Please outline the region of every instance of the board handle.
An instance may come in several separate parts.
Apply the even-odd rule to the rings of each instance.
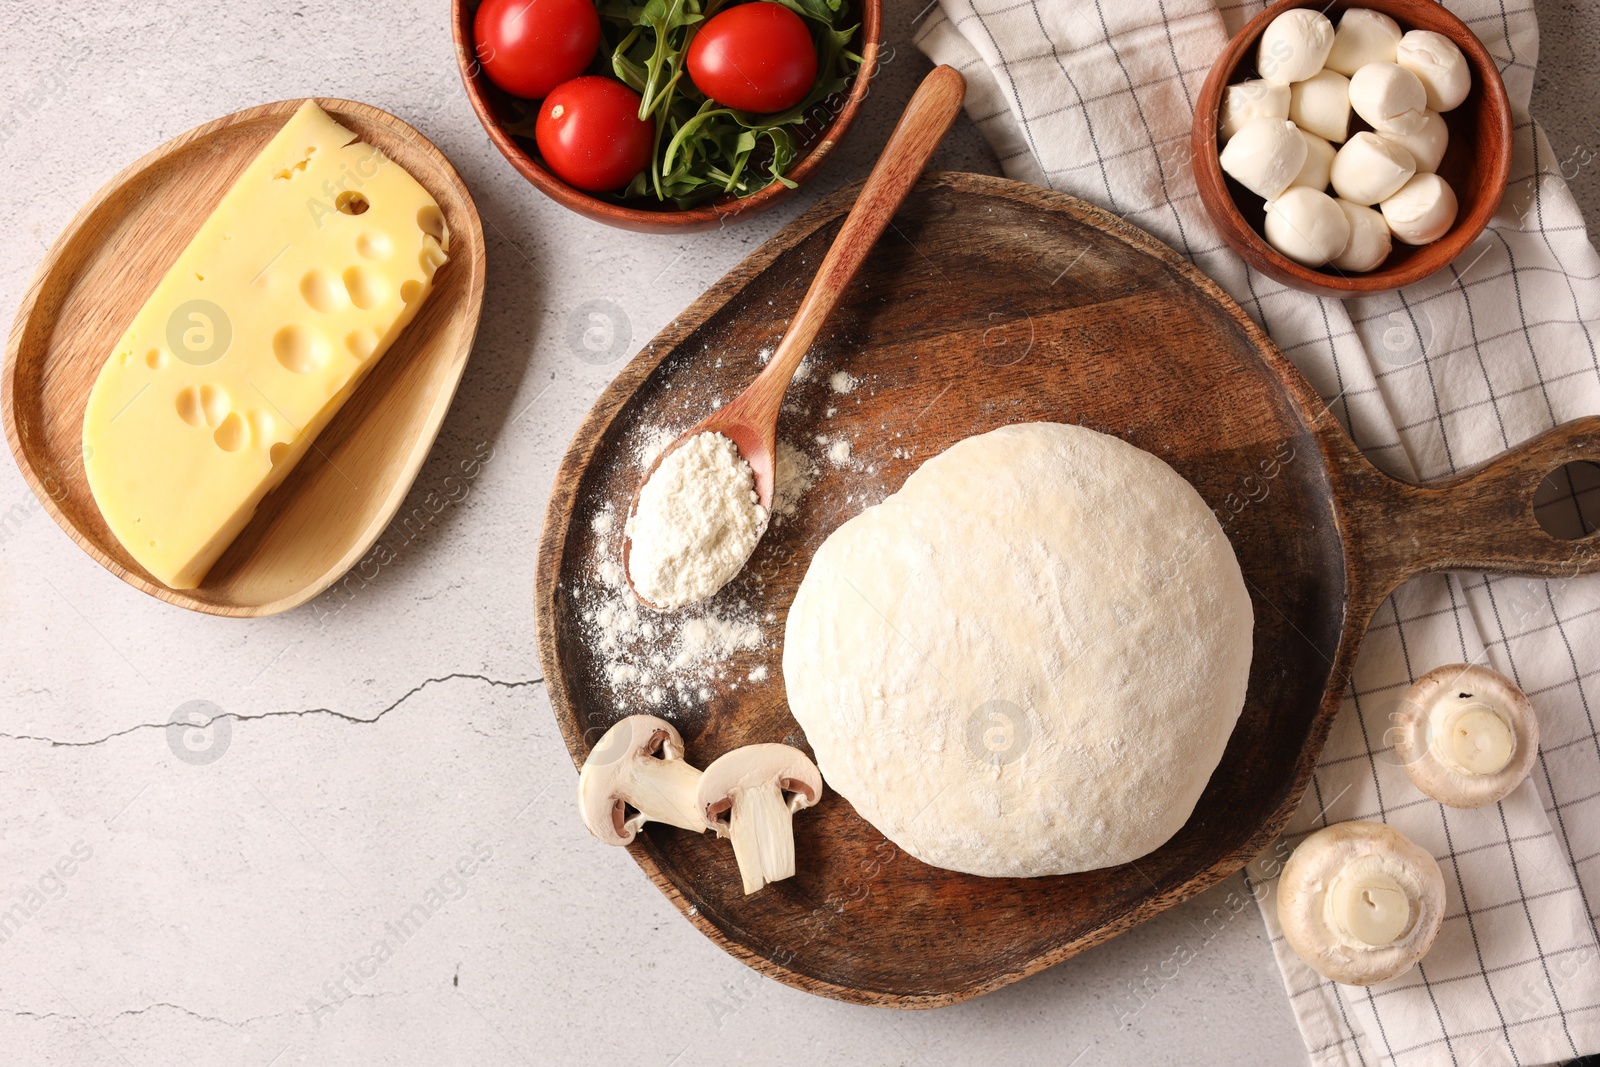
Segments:
[[[1362,501],[1352,518],[1364,549],[1359,555],[1371,565],[1384,595],[1407,578],[1426,573],[1461,571],[1548,578],[1571,577],[1600,571],[1600,530],[1575,540],[1563,540],[1542,529],[1534,516],[1534,496],[1544,479],[1570,461],[1600,462],[1600,416],[1587,416],[1556,427],[1466,472],[1416,486],[1399,482],[1368,466],[1354,497]]]

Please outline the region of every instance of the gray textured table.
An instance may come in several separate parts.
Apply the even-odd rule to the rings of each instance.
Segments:
[[[589,840],[572,807],[573,775],[540,685],[531,614],[533,556],[546,494],[563,448],[586,407],[622,363],[596,364],[567,347],[568,316],[590,299],[618,304],[629,353],[756,245],[823,193],[864,174],[926,64],[909,41],[920,2],[890,1],[885,36],[892,50],[861,122],[821,181],[783,208],[724,232],[687,239],[627,235],[582,221],[531,191],[488,145],[459,88],[442,4],[263,3],[171,14],[171,6],[93,1],[65,8],[3,0],[0,75],[0,223],[8,239],[0,286],[8,318],[42,253],[79,205],[122,165],[169,137],[222,113],[269,100],[315,94],[363,99],[410,120],[451,157],[476,195],[489,240],[490,280],[476,353],[408,509],[485,442],[494,450],[470,488],[354,597],[255,622],[213,620],[160,605],[104,573],[41,513],[11,463],[0,464],[0,927],[0,1059],[9,1064],[221,1065],[757,1062],[1291,1064],[1305,1059],[1258,919],[1237,879],[1080,958],[986,998],[933,1013],[904,1014],[833,1004],[758,977],[694,931],[620,852]],[[1536,107],[1594,222],[1599,205],[1595,3],[1541,3],[1546,53]],[[208,699],[230,712],[201,761],[179,758],[163,724],[180,704]],[[935,168],[994,171],[993,157],[965,119],[936,158]],[[403,936],[389,929],[419,902],[437,907]],[[50,872],[76,853],[68,878]]]

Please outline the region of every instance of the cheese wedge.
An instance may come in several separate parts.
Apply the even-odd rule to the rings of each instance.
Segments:
[[[436,270],[447,260],[448,234],[437,202],[411,175],[307,101],[243,172],[140,309],[102,368],[88,400],[83,427],[85,470],[94,497],[112,532],[140,565],[169,588],[193,588],[250,519],[264,495],[282,480],[428,297]]]

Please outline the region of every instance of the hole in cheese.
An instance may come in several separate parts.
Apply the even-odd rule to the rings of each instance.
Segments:
[[[383,259],[392,254],[393,246],[388,236],[380,232],[373,231],[361,234],[357,240],[356,247],[360,255],[368,259]]]
[[[389,284],[383,275],[372,269],[358,265],[347,268],[343,273],[344,284],[351,300],[359,309],[370,310],[379,306],[386,301],[389,295]]]
[[[250,433],[250,440],[258,442],[270,440],[274,434],[277,425],[271,414],[258,410],[252,410],[246,417]]]
[[[205,414],[202,408],[198,392],[193,386],[185,388],[179,392],[176,398],[176,408],[179,415],[187,424],[197,427],[205,423]]]
[[[272,339],[274,356],[281,365],[293,373],[304,374],[317,369],[326,363],[330,353],[328,343],[318,330],[303,324],[292,324],[279,329]]]
[[[358,359],[364,360],[371,356],[376,347],[378,339],[374,331],[367,329],[358,329],[349,333],[345,339],[346,348]]]
[[[417,223],[423,232],[443,244],[446,231],[445,221],[441,211],[436,205],[427,205],[418,210]]]
[[[285,457],[289,450],[289,446],[287,442],[277,442],[270,446],[269,451],[269,461],[274,466],[278,465]]]
[[[447,261],[448,257],[436,240],[425,238],[423,247],[419,255],[419,262],[426,276],[432,278],[439,267]]]
[[[400,289],[400,297],[405,304],[410,304],[421,298],[424,293],[424,288],[421,282],[413,279],[403,283]]]
[[[218,426],[231,411],[231,403],[226,392],[218,386],[208,384],[201,387],[199,391],[199,405],[204,414],[204,421],[211,426]]]
[[[244,420],[235,412],[229,414],[216,429],[213,436],[218,447],[229,452],[237,451],[247,443],[249,432]]]
[[[339,194],[335,201],[335,206],[340,213],[353,216],[365,213],[371,207],[368,201],[361,193],[347,190]]]
[[[311,157],[316,151],[315,146],[308,146],[304,151],[301,159],[297,162],[274,173],[274,179],[279,180],[291,179],[296,173],[303,172],[307,169]]]
[[[307,272],[302,278],[300,284],[301,295],[308,305],[318,312],[327,313],[334,313],[348,305],[349,297],[337,278],[325,270],[314,269]]]
[[[158,349],[150,349],[145,356],[145,361],[148,367],[154,370],[157,370],[164,366],[166,362],[164,354]]]

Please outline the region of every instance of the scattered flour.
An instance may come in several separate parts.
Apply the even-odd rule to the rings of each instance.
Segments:
[[[758,683],[766,680],[770,674],[767,666],[762,665],[751,671],[748,676],[748,681]]]
[[[635,458],[641,468],[648,469],[668,446],[676,439],[676,435],[663,427],[656,427],[642,435],[634,451]]]
[[[828,381],[833,392],[841,394],[850,393],[859,381],[845,370],[834,372]]]
[[[596,568],[597,586],[579,592],[579,615],[590,631],[590,642],[601,662],[600,671],[612,690],[622,714],[630,713],[641,705],[660,709],[671,700],[684,707],[707,702],[719,682],[737,686],[740,676],[728,677],[729,662],[738,654],[761,649],[767,642],[762,626],[776,623],[775,613],[757,613],[747,602],[681,611],[669,621],[639,604],[628,587],[621,565],[605,555],[621,551],[616,541],[599,547],[603,558]],[[768,668],[762,665],[755,668],[765,678]]]
[[[801,500],[814,483],[818,471],[814,463],[797,447],[786,441],[780,441],[777,450],[773,506],[773,522],[775,526],[797,515]]]
[[[841,467],[849,464],[852,454],[850,441],[843,437],[837,437],[828,443],[827,454],[829,461],[836,467]]]
[[[711,613],[705,617],[690,619],[681,627],[675,653],[669,665],[676,671],[699,664],[720,662],[739,650],[758,648],[762,642],[761,630],[754,621],[746,618],[725,618]]]
[[[707,599],[740,572],[766,528],[769,513],[757,503],[752,471],[730,439],[716,432],[699,433],[668,453],[640,491],[636,509],[627,521],[626,532],[631,542],[629,574],[641,597],[658,607],[670,610]]]

